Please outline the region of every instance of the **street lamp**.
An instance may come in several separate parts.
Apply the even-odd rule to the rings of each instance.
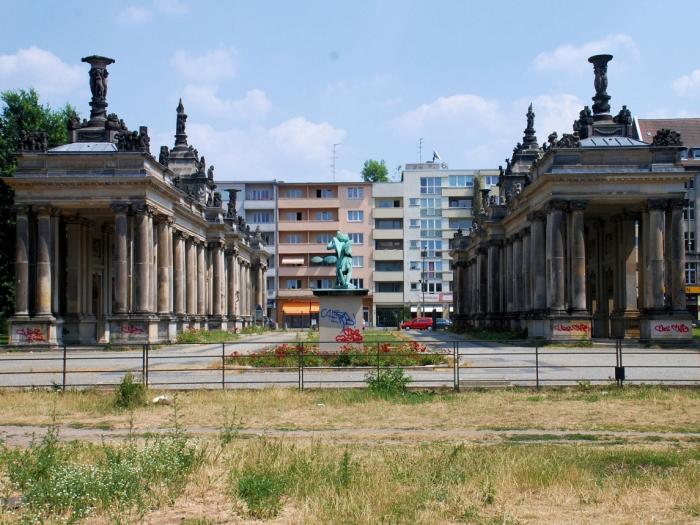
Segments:
[[[421,316],[425,317],[425,290],[427,283],[425,279],[425,264],[426,250],[421,250],[421,277],[419,280],[421,287],[422,293]]]

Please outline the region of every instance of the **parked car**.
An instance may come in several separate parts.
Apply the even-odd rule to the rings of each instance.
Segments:
[[[413,319],[402,322],[400,326],[402,330],[409,330],[413,329],[422,330],[432,330],[433,326],[433,321],[431,317],[418,317]]]
[[[452,321],[449,319],[442,318],[438,318],[435,320],[434,329],[437,330],[442,329],[449,330],[452,325]]]

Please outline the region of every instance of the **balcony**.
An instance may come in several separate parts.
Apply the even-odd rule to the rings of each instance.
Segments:
[[[335,277],[335,266],[280,266],[278,270],[280,278],[287,277],[318,277],[320,278]]]
[[[404,275],[403,271],[373,271],[373,279],[375,282],[382,281],[404,281]]]
[[[325,252],[327,244],[325,243],[284,243],[282,242],[278,244],[277,249],[278,253],[283,254],[298,254],[321,253]],[[331,255],[330,250],[327,255]]]
[[[337,196],[332,198],[297,198],[299,199],[281,198],[278,199],[278,209],[292,209],[301,210],[305,209],[332,208],[339,208],[340,204]]]
[[[404,301],[404,294],[401,292],[375,292],[373,298],[375,304],[398,304],[402,305]]]
[[[311,288],[293,289],[288,289],[280,288],[277,294],[278,298],[294,298],[298,299],[301,298],[319,300],[313,294]]]
[[[315,231],[337,231],[339,228],[339,220],[323,221],[308,220],[294,221],[279,220],[279,231]]]
[[[403,250],[395,250],[375,249],[373,253],[373,260],[403,260],[404,256]]]
[[[442,216],[445,218],[472,218],[473,208],[459,208],[455,207],[453,208],[446,208],[442,210]]]
[[[468,188],[460,187],[462,188],[454,187],[447,187],[443,189],[442,195],[446,197],[467,197],[473,195],[473,188]]]
[[[373,231],[373,239],[404,239],[404,233],[403,229],[376,229],[376,227]]]
[[[274,210],[275,206],[275,202],[273,198],[268,200],[245,200],[242,204],[242,208],[246,210]]]
[[[385,208],[375,208],[373,211],[373,218],[403,218],[404,214],[404,209],[401,207],[397,208],[391,207]]]

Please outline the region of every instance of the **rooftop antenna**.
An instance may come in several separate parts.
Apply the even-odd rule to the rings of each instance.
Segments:
[[[333,182],[337,181],[336,180],[336,162],[337,158],[336,151],[336,147],[341,145],[343,143],[334,143],[333,145],[332,160],[332,165],[331,163],[332,170]]]
[[[422,149],[423,137],[419,138],[419,163],[422,163]]]

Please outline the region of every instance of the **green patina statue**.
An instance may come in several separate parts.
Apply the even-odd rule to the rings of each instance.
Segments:
[[[336,279],[334,288],[341,289],[351,289],[355,287],[350,283],[352,275],[352,242],[347,235],[337,230],[336,236],[332,238],[327,247],[328,250],[334,250],[336,254]]]

